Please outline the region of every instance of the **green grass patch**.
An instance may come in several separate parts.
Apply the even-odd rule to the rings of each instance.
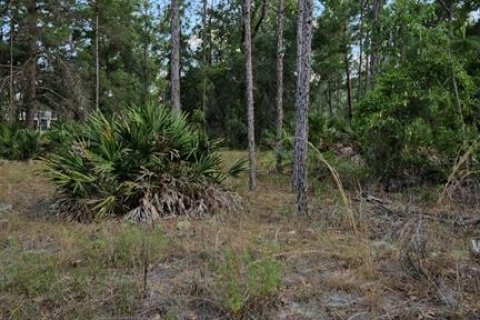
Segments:
[[[148,229],[126,224],[117,223],[90,228],[79,226],[52,229],[40,239],[34,231],[29,237],[16,232],[0,238],[0,313],[0,318],[13,319],[40,319],[46,315],[58,315],[58,319],[89,319],[101,317],[116,317],[133,315],[137,311],[143,295],[143,285],[142,280],[144,269],[161,258],[164,239],[158,228]],[[49,246],[41,244],[43,239],[48,239]]]
[[[244,314],[254,301],[258,302],[268,300],[275,296],[278,292],[280,287],[282,276],[282,267],[280,263],[269,254],[264,253],[260,254],[247,251],[240,253],[229,250],[224,252],[221,260],[217,262],[215,266],[216,274],[216,294],[224,307],[234,315]]]

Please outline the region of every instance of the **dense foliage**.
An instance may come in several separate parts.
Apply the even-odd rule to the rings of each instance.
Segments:
[[[372,179],[388,184],[398,180],[414,184],[426,182],[445,182],[457,158],[476,144],[480,126],[480,2],[472,0],[444,0],[440,1],[414,0],[323,0],[315,1],[312,73],[311,81],[310,140],[316,147],[337,159],[343,146],[352,148],[367,166]],[[85,120],[95,109],[97,71],[99,79],[99,109],[109,118],[122,108],[152,100],[168,105],[170,69],[169,19],[170,9],[167,1],[145,0],[67,1],[55,2],[40,0],[0,1],[0,75],[0,118],[7,122],[23,122],[22,112],[30,110],[53,110],[60,118],[59,122]],[[241,0],[185,1],[181,2],[182,35],[181,40],[181,106],[198,128],[202,128],[211,136],[224,138],[224,145],[233,148],[246,148],[247,132],[244,91],[245,84]],[[269,149],[275,145],[276,45],[277,1],[252,0],[252,38],[255,114],[255,136],[258,144]],[[284,63],[284,141],[293,137],[296,78],[296,49],[297,1],[285,0]],[[60,143],[66,130],[52,133],[48,152]],[[478,150],[474,150],[468,162],[468,170],[475,172],[478,164]],[[288,162],[291,150],[286,143],[283,158]],[[35,156],[36,150],[30,155],[14,156],[19,159]]]
[[[87,122],[76,132],[71,134],[71,147],[59,149],[46,160],[48,171],[58,188],[60,198],[54,207],[58,212],[76,220],[91,220],[115,216],[120,217],[127,216],[132,219],[142,221],[155,221],[161,217],[180,215],[199,216],[210,214],[216,210],[227,210],[236,207],[235,195],[223,190],[220,184],[226,177],[238,174],[243,168],[242,161],[238,162],[228,171],[224,172],[221,167],[222,163],[219,153],[219,141],[209,141],[203,133],[190,127],[184,116],[173,115],[168,109],[151,104],[144,106],[135,106],[115,116],[107,116],[98,112],[91,115]]]
[[[11,160],[27,160],[38,157],[42,151],[42,135],[36,130],[26,128],[14,127],[10,127],[0,124],[0,158]]]
[[[457,155],[466,152],[466,148],[478,140],[480,120],[479,80],[472,62],[480,59],[480,41],[465,32],[474,25],[467,22],[460,26],[458,21],[442,21],[436,11],[438,7],[434,5],[419,4],[412,1],[398,1],[389,7],[384,16],[390,20],[385,22],[383,33],[388,34],[392,41],[384,50],[389,59],[383,63],[383,71],[377,78],[375,86],[360,103],[356,115],[355,127],[361,132],[363,153],[374,175],[385,181],[393,179],[416,184],[422,181],[439,182],[445,181],[450,173]],[[471,166],[477,166],[478,149],[471,161]]]

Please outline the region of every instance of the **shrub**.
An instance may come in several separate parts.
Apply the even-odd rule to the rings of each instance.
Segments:
[[[408,68],[386,71],[378,80],[374,91],[370,92],[360,105],[356,115],[356,124],[361,132],[363,155],[374,176],[388,185],[396,181],[415,184],[430,179],[437,183],[441,178],[435,163],[431,160],[431,155],[438,155],[437,160],[446,161],[459,144],[458,124],[450,109],[435,110],[437,105],[444,102],[431,92],[427,92],[423,84],[415,80],[413,76],[415,71]],[[450,127],[448,136],[449,148],[441,148],[442,141],[438,137],[437,131]]]
[[[332,149],[334,146],[339,144],[344,145],[358,145],[358,139],[357,134],[348,121],[342,118],[338,117],[327,119],[324,114],[317,112],[313,112],[309,118],[309,128],[310,142],[319,147],[322,151]]]
[[[60,121],[54,123],[51,129],[46,132],[45,135],[46,145],[44,146],[46,152],[52,152],[56,150],[61,148],[68,147],[72,142],[74,138],[74,133],[80,130],[80,124],[72,121]]]
[[[72,137],[72,147],[58,150],[45,160],[49,174],[57,186],[59,197],[52,210],[62,217],[67,217],[77,220],[90,220],[108,217],[126,217],[140,222],[154,221],[163,216],[187,215],[196,217],[212,213],[219,210],[234,208],[237,202],[235,195],[223,189],[220,184],[227,176],[235,176],[244,169],[244,161],[239,161],[226,172],[220,170],[222,162],[219,152],[219,141],[209,141],[205,135],[194,129],[187,122],[185,116],[175,116],[168,109],[150,104],[142,107],[135,106],[127,111],[109,118],[100,113],[93,114],[85,124]]]
[[[40,156],[42,149],[42,136],[40,132],[36,130],[26,128],[14,127],[8,127],[5,125],[0,125],[0,158],[11,160],[20,160],[22,161],[31,159]]]

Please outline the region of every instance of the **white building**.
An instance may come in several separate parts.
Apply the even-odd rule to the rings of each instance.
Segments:
[[[40,130],[47,130],[51,128],[52,121],[53,122],[58,120],[58,119],[56,115],[54,115],[53,111],[49,110],[45,110],[43,111],[38,111],[35,113],[34,120],[34,127],[39,129]],[[26,112],[25,110],[21,110],[19,114],[18,119],[20,121],[26,121]]]

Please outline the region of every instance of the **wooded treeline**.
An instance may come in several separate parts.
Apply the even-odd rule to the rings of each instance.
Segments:
[[[480,3],[476,1],[437,0],[433,1],[403,0],[326,0],[320,1],[298,0],[204,0],[200,1],[110,0],[1,0],[0,5],[0,76],[1,116],[5,122],[18,122],[25,112],[25,123],[32,127],[36,110],[53,110],[64,119],[84,119],[95,108],[109,114],[131,105],[155,101],[189,113],[192,120],[213,136],[223,137],[228,148],[243,148],[253,141],[259,146],[277,149],[278,170],[286,157],[281,150],[291,148],[288,137],[294,136],[296,157],[301,164],[307,157],[307,139],[323,151],[331,150],[339,143],[360,152],[374,174],[386,180],[418,175],[434,181],[446,179],[455,159],[477,143],[480,126]],[[295,168],[293,186],[297,189],[307,188],[297,182],[297,174],[306,175],[306,169]],[[475,158],[469,157],[468,166],[475,165]]]

